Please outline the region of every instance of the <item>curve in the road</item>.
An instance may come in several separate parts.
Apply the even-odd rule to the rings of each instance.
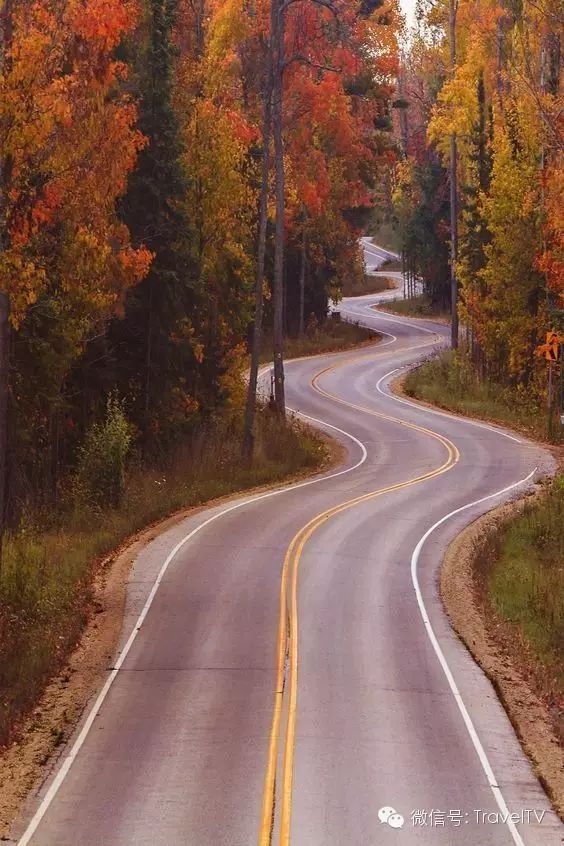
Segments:
[[[265,499],[345,475],[357,469],[366,461],[367,452],[363,443],[350,433],[330,423],[313,417],[290,407],[289,411],[311,422],[340,433],[360,448],[361,458],[351,466],[329,474],[251,497],[247,500],[232,505],[215,514],[200,524],[177,543],[165,559],[141,612],[103,687],[90,710],[79,734],[58,770],[48,790],[21,837],[18,840],[18,846],[28,846],[49,807],[55,798],[71,767],[79,753],[106,698],[147,616],[164,577],[171,563],[183,547],[187,544],[200,532],[220,518],[259,500]]]
[[[439,441],[446,448],[447,458],[439,467],[402,482],[372,491],[328,509],[317,515],[298,531],[292,540],[285,556],[281,580],[276,691],[269,745],[269,752],[265,780],[262,817],[258,846],[269,846],[271,840],[275,802],[276,763],[279,753],[282,701],[285,691],[288,690],[288,714],[284,752],[282,783],[282,798],[280,814],[280,844],[284,846],[290,842],[290,829],[293,767],[295,737],[298,666],[298,638],[297,585],[300,556],[304,546],[316,529],[331,518],[344,511],[393,491],[412,486],[447,472],[459,459],[458,450],[452,442],[438,433],[428,429],[337,398],[321,389],[317,383],[319,377],[338,366],[344,366],[349,360],[322,370],[312,381],[312,387],[321,394],[354,409],[405,427],[413,429]],[[289,685],[285,684],[286,654],[289,654]]]
[[[20,844],[37,846],[249,846],[256,841],[262,802],[263,830],[278,844],[283,828],[296,846],[344,846],[394,843],[398,833],[378,823],[377,805],[455,807],[497,809],[540,808],[547,818],[529,826],[506,821],[498,827],[470,819],[458,831],[406,827],[398,838],[418,846],[505,846],[510,842],[538,846],[560,842],[561,830],[491,687],[451,631],[436,592],[436,568],[449,540],[473,518],[529,481],[532,467],[550,461],[542,450],[495,427],[429,409],[388,393],[389,368],[410,366],[446,333],[434,324],[379,315],[370,308],[377,297],[346,300],[343,314],[376,327],[387,340],[352,356],[339,354],[295,361],[288,369],[288,397],[299,415],[353,445],[343,469],[192,515],[149,545],[133,566],[123,647],[95,703],[64,753],[59,767],[22,819]],[[271,805],[275,789],[277,806],[274,822]],[[285,765],[286,811],[282,805]],[[300,651],[298,700],[297,643]]]
[[[459,461],[459,453],[453,442],[434,431],[347,401],[321,388],[319,382],[320,378],[335,369],[350,364],[351,359],[346,359],[321,370],[310,382],[314,390],[333,401],[370,415],[416,430],[440,441],[447,448],[447,460],[437,468],[419,476],[367,493],[320,513],[299,530],[292,540],[285,557],[281,577],[277,672],[276,688],[263,799],[259,846],[271,846],[276,809],[276,772],[282,738],[280,732],[283,707],[283,698],[287,691],[288,700],[280,797],[280,823],[279,846],[289,846],[291,839],[291,816],[298,682],[298,605],[297,590],[300,558],[305,545],[317,529],[330,519],[345,510],[398,489],[426,481],[451,469]],[[512,819],[487,757],[430,622],[418,582],[417,565],[423,544],[434,531],[451,517],[486,501],[503,495],[530,482],[536,471],[536,467],[531,473],[501,490],[452,511],[435,523],[423,536],[414,550],[411,562],[411,573],[418,604],[427,633],[452,691],[495,798],[516,846],[525,846]],[[380,378],[375,387],[382,394],[382,384],[395,373],[396,368]],[[517,438],[493,427],[478,423],[517,442]],[[417,405],[397,398],[402,403]]]
[[[418,571],[419,558],[424,544],[437,528],[456,515],[476,506],[509,493],[528,484],[534,477],[538,468],[535,467],[527,476],[498,491],[453,510],[432,525],[424,534],[413,551],[410,570],[418,605],[426,631],[461,714],[497,804],[511,834],[515,846],[526,846],[513,821],[506,802],[491,765],[448,663],[432,625],[419,584]]]

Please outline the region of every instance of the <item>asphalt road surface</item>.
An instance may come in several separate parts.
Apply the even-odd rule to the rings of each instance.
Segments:
[[[36,846],[285,846],[454,846],[557,846],[564,834],[492,688],[449,627],[437,593],[437,572],[447,543],[477,515],[520,492],[551,467],[551,457],[540,448],[502,430],[420,408],[390,395],[390,380],[402,369],[443,342],[446,330],[434,324],[379,315],[369,308],[376,297],[346,300],[341,311],[385,333],[380,344],[357,351],[287,363],[287,403],[338,439],[346,449],[346,463],[328,474],[289,487],[236,499],[194,515],[161,535],[139,555],[131,574],[121,651],[103,689],[37,795],[31,797],[13,837]]]
[[[368,271],[378,270],[386,261],[399,259],[398,255],[374,244],[369,236],[361,238],[361,244],[364,254],[366,266]]]

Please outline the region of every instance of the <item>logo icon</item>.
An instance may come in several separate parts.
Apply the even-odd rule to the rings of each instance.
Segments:
[[[386,824],[392,828],[399,829],[403,827],[404,823],[404,817],[400,814],[391,806],[383,806],[378,812],[378,818],[382,824]]]

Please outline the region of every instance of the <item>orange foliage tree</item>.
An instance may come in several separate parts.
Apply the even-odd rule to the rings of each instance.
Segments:
[[[136,105],[124,91],[128,68],[114,56],[117,45],[136,27],[137,5],[129,0],[71,0],[63,5],[47,0],[30,3],[16,2],[7,9],[0,87],[0,148],[2,152],[0,287],[9,301],[12,327],[15,334],[12,391],[15,431],[33,431],[33,443],[51,446],[52,420],[64,406],[62,391],[67,374],[90,336],[97,333],[121,307],[125,291],[145,274],[152,258],[145,249],[131,247],[128,231],[119,220],[115,209],[145,138],[135,129]]]

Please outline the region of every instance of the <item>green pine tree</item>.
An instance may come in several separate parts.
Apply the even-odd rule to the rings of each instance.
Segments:
[[[188,179],[181,162],[182,148],[178,124],[172,102],[175,53],[172,36],[176,15],[176,0],[148,0],[147,17],[148,42],[144,51],[136,44],[134,48],[136,74],[140,96],[140,127],[147,139],[147,146],[140,155],[137,169],[131,176],[127,193],[122,205],[122,214],[136,244],[143,244],[155,254],[149,275],[127,295],[124,318],[113,325],[111,333],[119,383],[124,383],[125,393],[137,397],[133,412],[148,441],[151,429],[163,430],[163,423],[175,417],[171,411],[172,395],[179,388],[193,392],[198,378],[198,364],[194,355],[194,316],[197,306],[197,297],[190,257],[190,227],[184,204]]]

